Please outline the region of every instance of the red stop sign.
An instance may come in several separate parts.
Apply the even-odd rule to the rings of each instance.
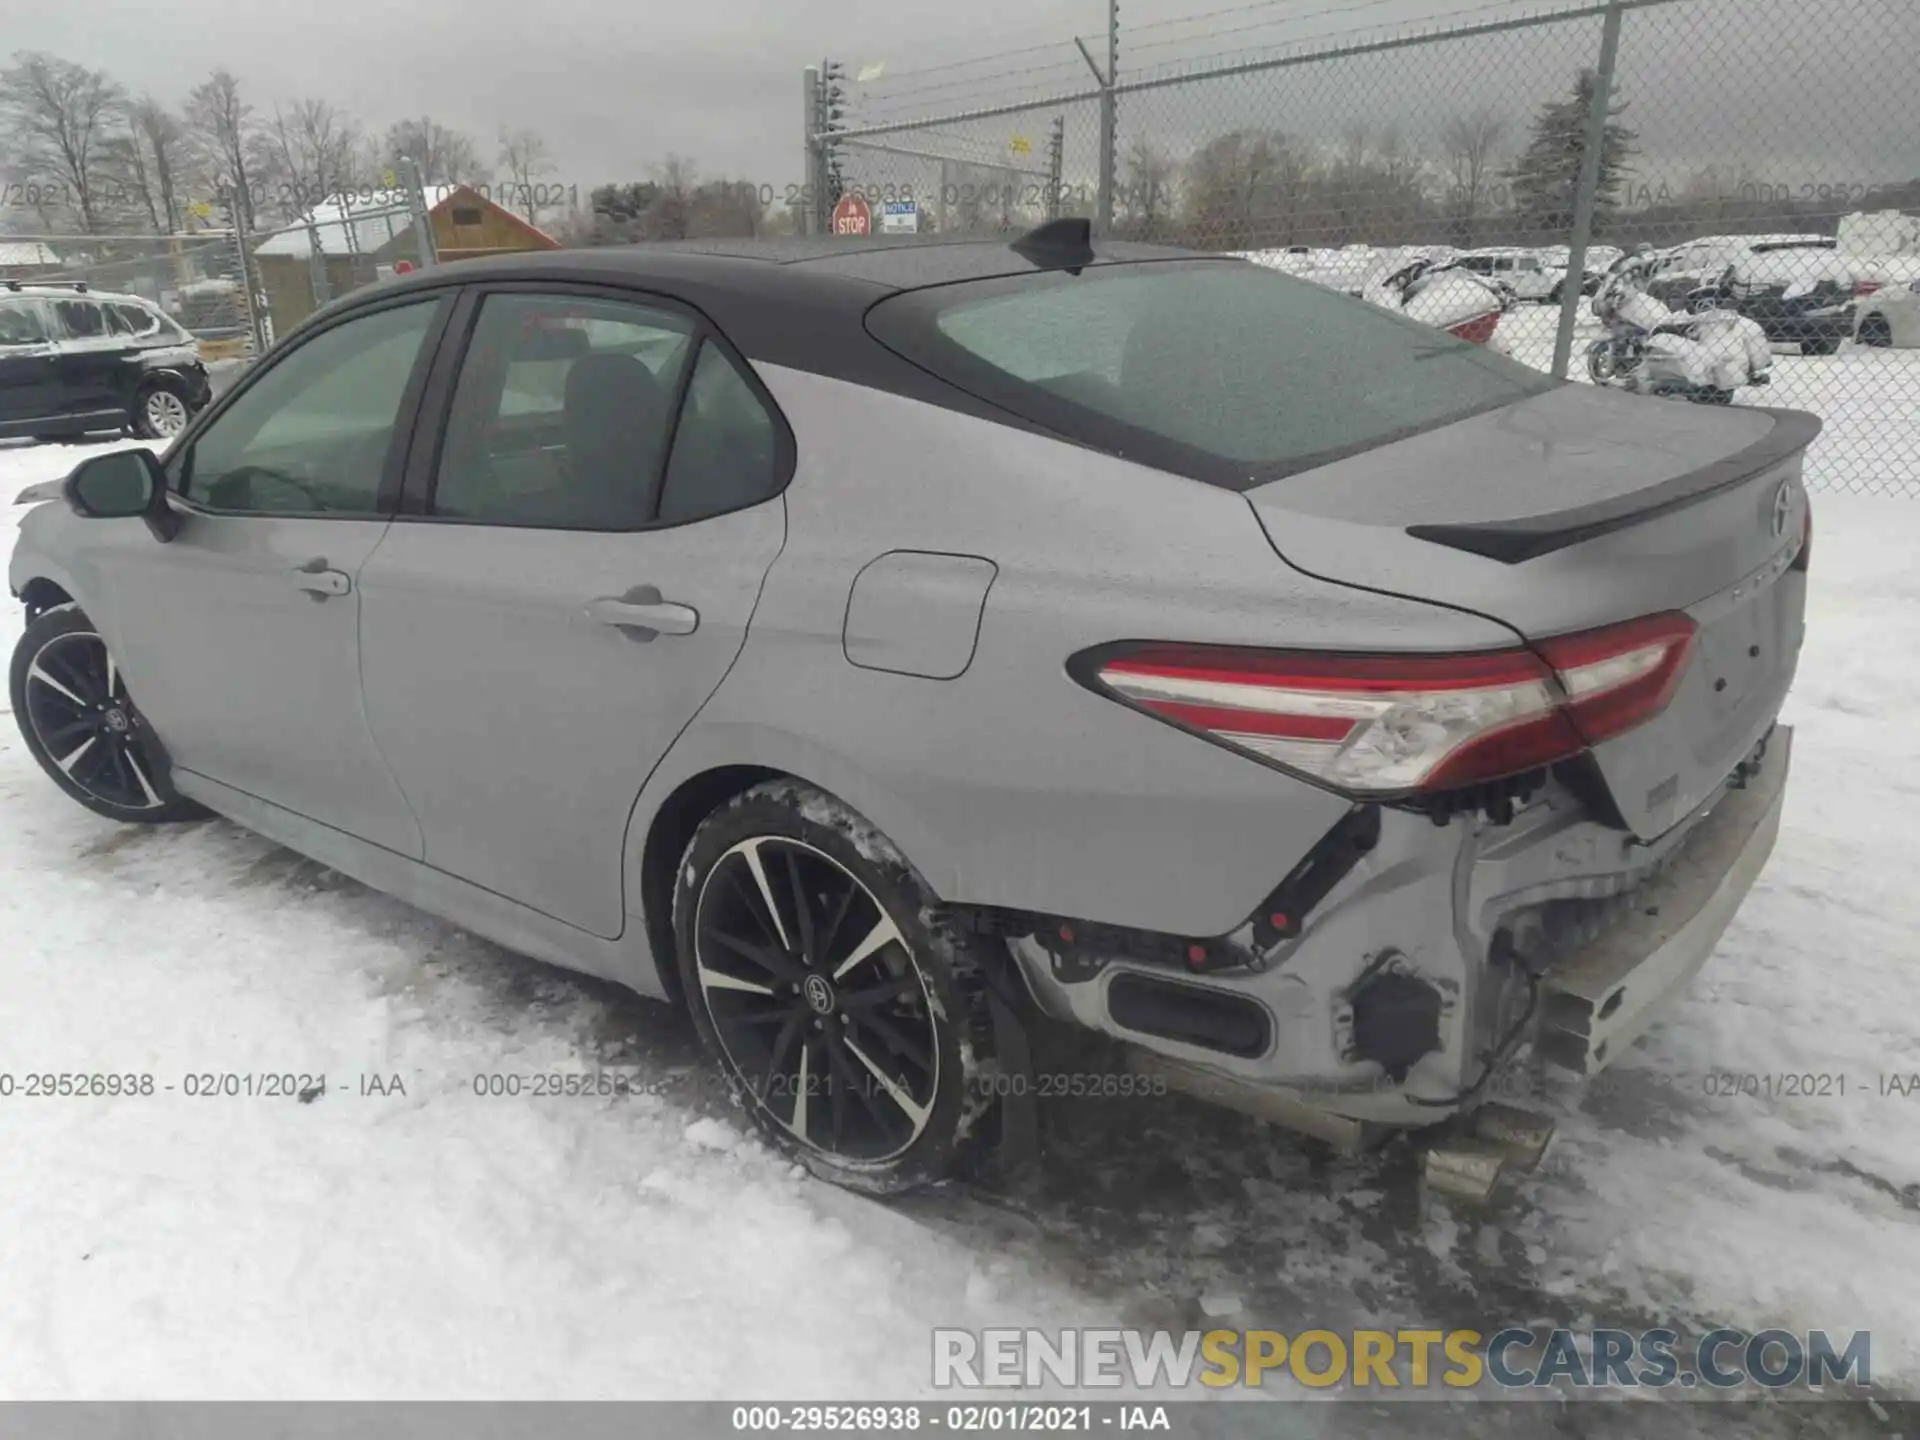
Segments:
[[[835,205],[831,219],[832,233],[837,236],[868,236],[871,232],[871,208],[864,199],[855,195],[845,195]]]

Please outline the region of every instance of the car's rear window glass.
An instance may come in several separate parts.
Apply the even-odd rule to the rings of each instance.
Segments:
[[[877,337],[944,377],[1026,419],[1079,441],[1239,489],[1546,391],[1557,382],[1492,351],[1359,300],[1251,264],[1202,261],[1092,267],[1076,276],[1059,271],[910,292],[876,306],[869,319]]]

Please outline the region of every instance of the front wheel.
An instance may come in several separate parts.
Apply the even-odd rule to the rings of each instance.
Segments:
[[[679,971],[700,1038],[718,1063],[734,1100],[770,1140],[826,1180],[874,1192],[897,1192],[946,1178],[970,1159],[986,1104],[978,1068],[991,1051],[978,942],[937,919],[933,897],[899,852],[860,817],[830,796],[792,780],[756,786],[703,822],[678,868],[673,918]]]
[[[170,440],[184,430],[192,415],[183,389],[174,380],[160,379],[145,385],[137,397],[129,426],[137,437],[150,440]]]
[[[77,606],[64,605],[40,615],[28,625],[13,651],[9,695],[27,750],[61,789],[94,813],[120,821],[154,823],[204,818],[208,812],[172,789],[164,751],[130,697],[121,671],[93,624]]]

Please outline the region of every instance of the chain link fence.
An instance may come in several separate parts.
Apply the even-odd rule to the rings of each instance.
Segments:
[[[259,352],[258,292],[250,283],[245,251],[233,231],[205,230],[184,234],[88,236],[38,235],[0,237],[0,284],[84,286],[88,293],[134,295],[155,304],[194,336],[208,361],[243,360]]]
[[[1676,313],[1733,310],[1760,324],[1774,352],[1770,385],[1738,390],[1737,402],[1812,410],[1827,422],[1807,469],[1816,488],[1920,496],[1920,90],[1913,82],[1920,10],[1911,0],[1602,0],[1521,16],[1499,0],[1455,12],[1468,22],[1419,32],[1353,30],[1240,53],[1220,53],[1219,40],[1251,25],[1220,18],[1211,33],[1164,38],[1164,25],[1012,53],[983,74],[955,64],[848,88],[845,114],[808,129],[810,173],[871,201],[875,227],[987,236],[1014,233],[1058,215],[1087,215],[1116,237],[1236,252],[1356,295],[1419,255],[1488,280],[1507,306],[1492,343],[1524,362],[1587,383],[1589,350],[1606,332],[1588,300],[1611,265],[1646,246],[1644,289]],[[1386,2],[1365,0],[1321,12],[1331,17]]]

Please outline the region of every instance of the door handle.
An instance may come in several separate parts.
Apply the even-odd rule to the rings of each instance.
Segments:
[[[347,573],[329,568],[324,558],[317,558],[292,571],[292,580],[295,587],[311,594],[315,600],[322,601],[329,597],[343,596],[351,592],[351,579]]]
[[[696,632],[699,618],[697,611],[687,606],[663,600],[656,586],[638,586],[619,597],[594,599],[586,607],[586,615],[594,622],[619,628],[631,638],[643,642],[650,641],[658,635],[687,635]]]

